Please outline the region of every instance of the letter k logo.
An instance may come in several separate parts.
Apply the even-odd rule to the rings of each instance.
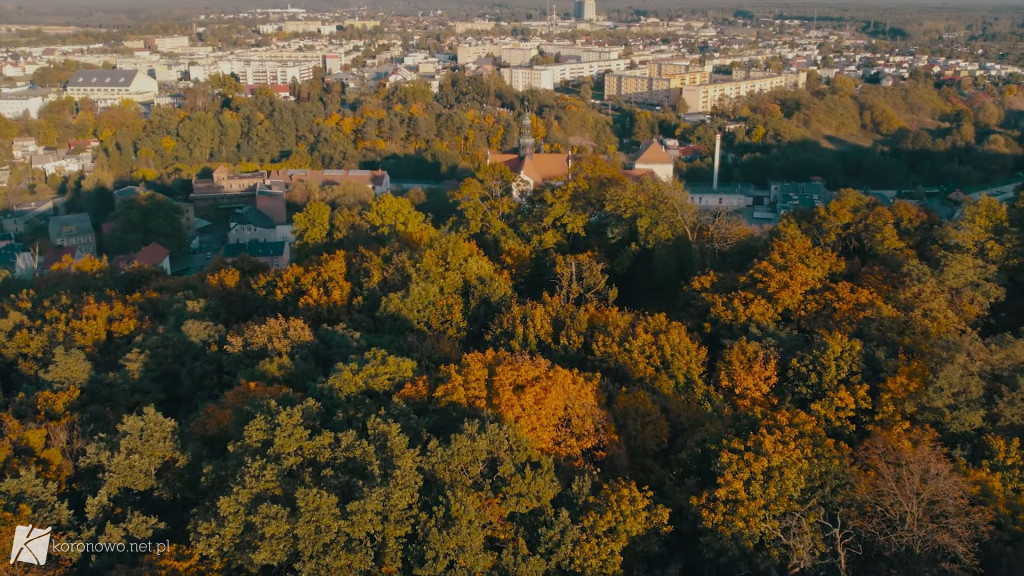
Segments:
[[[10,564],[18,561],[30,564],[42,565],[46,562],[52,530],[52,527],[46,529],[34,528],[31,524],[27,526],[17,526],[14,537],[13,542]]]

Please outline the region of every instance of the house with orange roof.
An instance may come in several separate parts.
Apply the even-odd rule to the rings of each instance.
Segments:
[[[654,174],[660,180],[664,182],[672,180],[674,176],[674,161],[662,145],[657,139],[651,139],[642,144],[641,151],[634,163],[634,170],[638,171],[647,170]]]

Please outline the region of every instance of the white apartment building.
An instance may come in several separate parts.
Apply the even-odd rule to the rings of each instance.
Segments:
[[[318,20],[314,21],[293,21],[283,22],[280,28],[283,32],[290,33],[302,33],[319,32],[322,25],[321,21]]]
[[[168,52],[182,49],[186,49],[190,47],[189,36],[173,36],[169,37],[154,38],[146,43],[147,47],[158,52]]]
[[[65,91],[67,95],[77,99],[87,97],[99,103],[112,102],[123,100],[129,100],[137,102],[152,102],[158,94],[158,84],[156,80],[137,70],[79,70],[74,72],[65,86]]]
[[[652,75],[648,69],[609,74],[605,78],[605,100],[610,101],[617,97],[627,102],[641,103],[664,106],[675,105],[680,98],[682,86],[705,84],[710,80],[710,74],[704,70],[666,76]]]
[[[746,95],[761,92],[766,92],[779,88],[793,89],[806,87],[806,72],[775,74],[767,77],[709,83],[682,87],[680,97],[686,101],[688,111],[705,113],[711,111],[715,105],[727,105]]]
[[[477,45],[459,45],[456,49],[456,58],[458,64],[463,65],[471,63],[481,58],[489,56],[501,56],[502,47],[491,44],[481,44]]]
[[[289,84],[293,78],[301,82],[313,78],[313,70],[316,65],[310,62],[281,62],[265,60],[251,61],[227,60],[205,65],[195,65],[189,66],[189,73],[192,81],[204,81],[214,74],[233,74],[237,75],[242,85],[256,85]]]
[[[523,66],[528,65],[530,61],[538,52],[536,48],[530,47],[502,46],[500,52],[501,60],[509,66]]]
[[[575,20],[580,21],[592,22],[597,20],[596,8],[596,4],[595,0],[575,0],[574,7],[574,16]]]
[[[45,99],[39,95],[31,95],[16,93],[0,93],[0,116],[12,119],[16,119],[20,118],[27,113],[30,119],[37,119],[40,110],[45,103]]]
[[[472,31],[488,31],[494,28],[495,24],[494,22],[484,21],[473,21],[471,22],[455,22],[453,25],[457,34],[461,34]]]
[[[607,48],[591,46],[580,46],[572,44],[548,43],[541,43],[538,47],[540,51],[550,55],[561,54],[564,59],[579,60],[585,62],[593,61],[612,60],[618,59],[620,55],[620,49],[616,48]]]
[[[536,89],[553,90],[555,85],[554,80],[554,72],[548,67],[536,67],[532,68],[516,67],[504,68],[500,70],[501,75],[505,82],[515,89],[521,91],[531,89]]]
[[[524,90],[533,88],[550,90],[564,80],[570,81],[587,77],[595,77],[606,72],[619,72],[627,70],[630,64],[630,60],[624,59],[587,62],[580,62],[539,66],[528,68],[505,68],[501,70],[502,78],[516,90]]]

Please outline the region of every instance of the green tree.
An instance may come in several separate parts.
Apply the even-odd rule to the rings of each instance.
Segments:
[[[125,199],[119,203],[114,215],[114,228],[108,238],[109,248],[116,253],[126,254],[135,252],[152,242],[156,242],[173,252],[183,251],[186,246],[186,233],[182,222],[183,212],[182,208],[165,196],[154,193],[144,193],[138,197]]]

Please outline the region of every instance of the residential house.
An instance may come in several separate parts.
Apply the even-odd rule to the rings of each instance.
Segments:
[[[17,137],[12,140],[12,152],[14,160],[21,161],[28,160],[32,155],[39,152],[43,149],[38,146],[34,137],[29,136],[25,137]]]
[[[50,240],[55,246],[79,248],[85,254],[96,255],[96,235],[88,214],[82,213],[77,213],[61,216],[56,216],[50,219],[49,226],[49,234]]]
[[[43,269],[49,271],[69,260],[72,262],[78,262],[82,260],[85,254],[81,248],[76,246],[51,246],[46,252],[43,258]]]
[[[277,224],[270,217],[255,206],[244,206],[231,215],[228,234],[228,242],[232,244],[247,243],[252,241],[267,242],[293,242],[292,225],[288,224]]]
[[[113,263],[114,267],[123,270],[137,266],[155,268],[163,271],[167,274],[171,274],[170,257],[170,251],[158,243],[154,242],[142,248],[142,249],[135,254],[118,256],[114,258]]]
[[[26,226],[32,219],[47,220],[65,203],[65,198],[59,197],[48,200],[43,200],[21,203],[13,206],[12,211],[0,219],[0,225],[3,231],[18,234],[25,232]]]
[[[642,145],[641,151],[634,163],[634,170],[648,170],[656,177],[663,182],[671,181],[674,176],[674,164],[672,159],[661,144],[655,139],[650,139]]]
[[[243,255],[247,255],[255,260],[268,265],[276,269],[286,269],[290,262],[290,245],[286,242],[270,242],[250,241],[246,243],[228,244],[223,248],[223,257],[229,261],[233,260]]]
[[[43,170],[49,176],[57,174],[64,175],[80,171],[90,171],[94,168],[92,152],[88,151],[77,154],[73,154],[63,150],[47,149],[51,151],[32,155],[30,160],[33,168]]]

